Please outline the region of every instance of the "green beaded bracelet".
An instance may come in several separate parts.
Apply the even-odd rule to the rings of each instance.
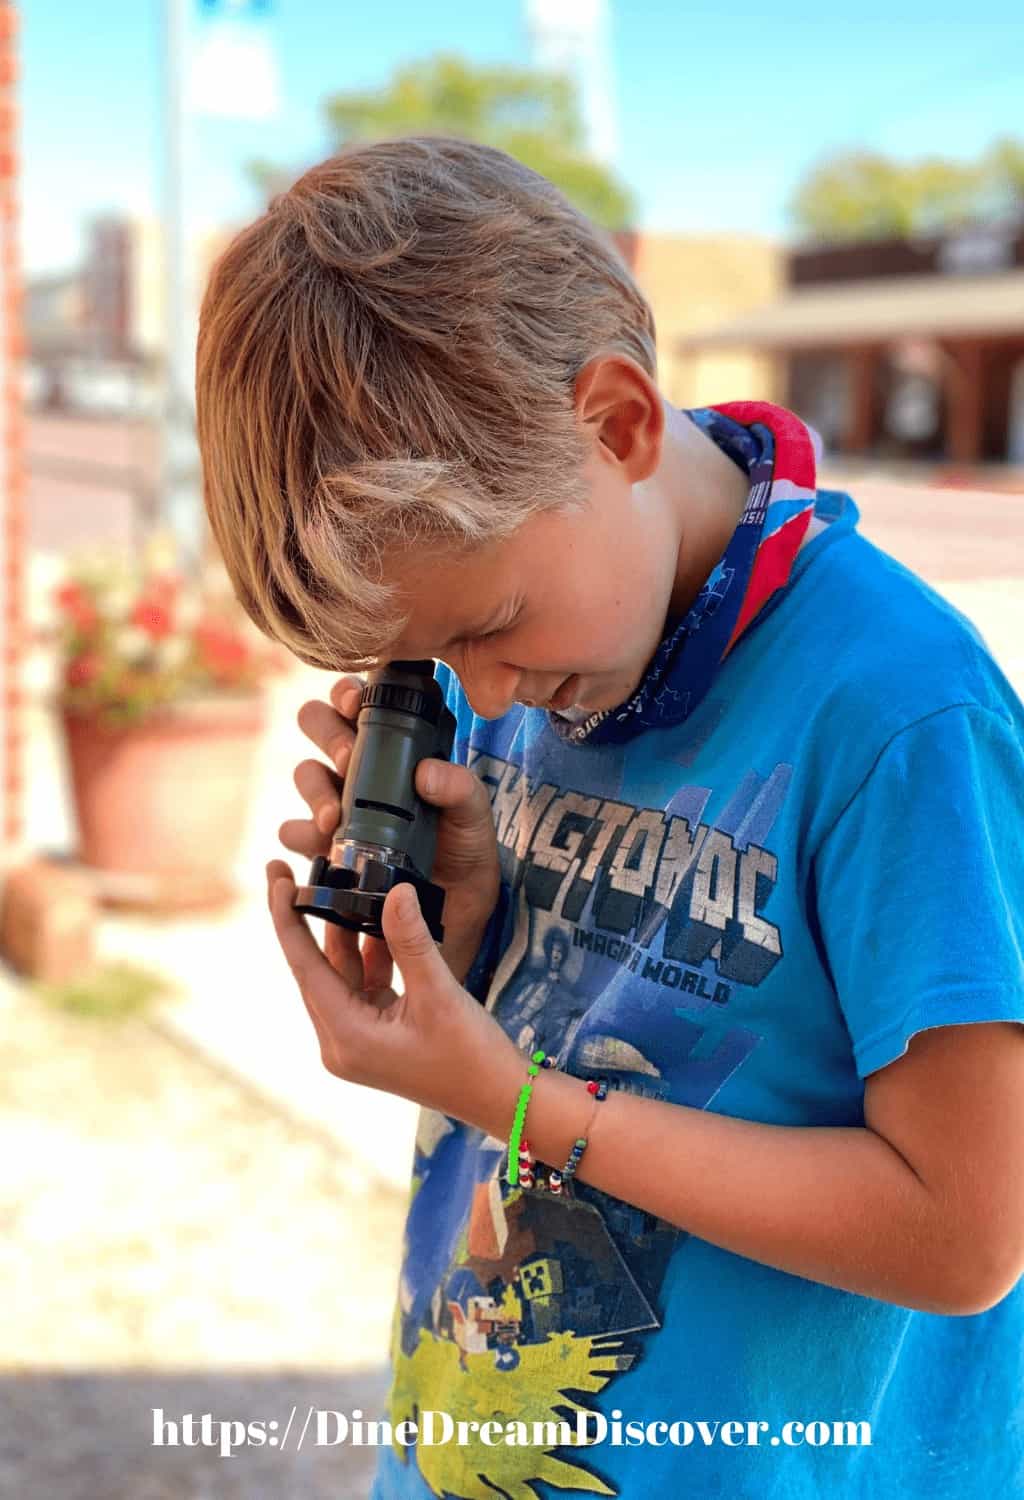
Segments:
[[[519,1146],[527,1108],[532,1090],[532,1079],[539,1073],[541,1065],[551,1067],[553,1062],[543,1051],[538,1049],[532,1055],[528,1071],[529,1079],[523,1086],[518,1098],[512,1129],[509,1140],[506,1179],[510,1185],[517,1185],[519,1172]]]

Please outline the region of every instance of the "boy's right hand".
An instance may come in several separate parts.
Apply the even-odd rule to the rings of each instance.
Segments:
[[[440,949],[461,984],[475,956],[488,921],[497,904],[501,882],[497,840],[490,800],[483,782],[466,766],[427,756],[416,765],[415,788],[421,799],[440,809],[434,866],[427,876],[446,891],[443,916],[446,937]],[[313,699],[303,704],[296,717],[300,728],[326,756],[331,765],[312,759],[302,761],[294,771],[294,783],[313,815],[309,820],[286,820],[278,830],[283,846],[312,860],[318,855],[328,856],[340,816],[344,775],[355,738],[355,724],[364,683],[358,676],[339,677],[330,690],[330,703]],[[439,773],[437,790],[428,790],[424,783],[428,771]]]

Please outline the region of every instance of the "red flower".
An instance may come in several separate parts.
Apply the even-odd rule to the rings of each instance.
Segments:
[[[79,631],[84,633],[94,628],[98,621],[97,612],[92,602],[77,582],[71,581],[61,586],[56,592],[54,598],[59,608],[72,622]]]
[[[249,661],[250,655],[248,648],[242,640],[230,627],[215,619],[207,619],[199,622],[195,627],[194,636],[202,664],[211,675],[221,680],[234,681],[243,673]]]
[[[152,576],[148,582],[147,592],[155,602],[169,608],[174,605],[181,587],[181,579],[174,574],[166,573]]]
[[[71,687],[86,686],[98,676],[102,666],[102,658],[98,652],[86,652],[70,660],[66,666],[65,677],[67,685]]]
[[[170,613],[164,604],[150,599],[142,599],[135,606],[130,617],[131,623],[139,627],[155,640],[162,639],[172,632],[173,624]]]

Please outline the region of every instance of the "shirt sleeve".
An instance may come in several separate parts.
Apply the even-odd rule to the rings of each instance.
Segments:
[[[881,751],[869,775],[819,846],[811,863],[812,900],[820,941],[852,1042],[858,1077],[863,1078],[901,1056],[915,1032],[938,1026],[997,1020],[1024,1021],[1024,732],[1012,721],[983,705],[959,704],[935,712],[896,734]]]

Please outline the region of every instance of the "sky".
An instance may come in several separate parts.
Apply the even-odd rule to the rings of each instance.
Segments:
[[[769,6],[738,0],[726,7],[699,0],[609,0],[617,154],[611,165],[637,198],[639,229],[685,233],[744,232],[781,239],[793,237],[786,204],[804,173],[829,152],[864,147],[909,160],[931,154],[971,160],[1001,134],[1024,138],[1024,7],[1019,0],[983,0],[969,7],[943,0],[860,0],[856,6],[813,6],[778,0]],[[69,269],[80,261],[82,225],[95,213],[158,213],[162,193],[163,0],[98,0],[88,7],[63,0],[22,0],[21,19],[22,256],[28,276]],[[447,49],[479,63],[531,63],[523,0],[390,0],[370,5],[334,0],[269,0],[268,27],[280,76],[280,112],[268,121],[193,118],[185,150],[185,203],[190,226],[240,223],[261,213],[262,203],[244,175],[244,162],[258,155],[299,171],[330,152],[320,104],[330,92],[381,87],[396,67]],[[190,34],[207,24],[194,0]]]

